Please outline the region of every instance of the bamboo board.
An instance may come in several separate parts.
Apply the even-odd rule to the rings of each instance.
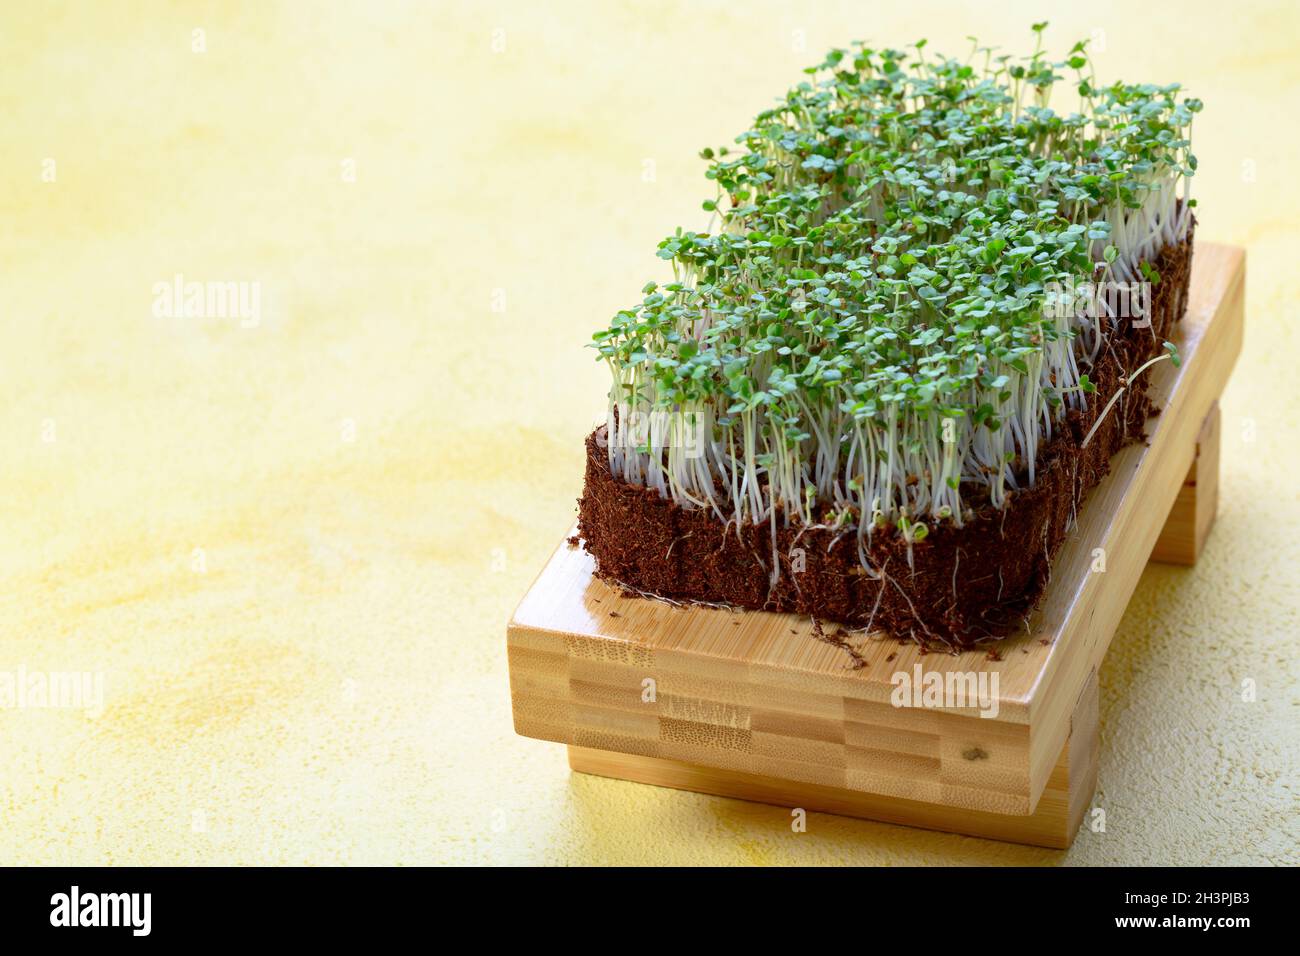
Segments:
[[[1188,310],[1178,332],[1182,366],[1162,362],[1150,368],[1152,402],[1163,411],[1148,422],[1148,443],[1131,446],[1112,458],[1111,473],[1086,499],[1075,530],[1054,562],[1052,583],[1024,634],[1000,642],[994,655],[983,649],[952,655],[929,653],[875,634],[851,638],[863,664],[855,667],[845,649],[818,639],[809,619],[761,612],[673,605],[626,597],[593,577],[592,559],[583,550],[562,544],[526,595],[508,626],[508,653],[516,732],[569,745],[576,769],[758,799],[820,795],[821,806],[840,812],[1014,839],[1018,824],[1026,841],[1065,846],[1060,836],[1044,837],[1030,824],[1052,779],[1053,834],[1078,814],[1059,810],[1092,789],[1085,760],[1067,774],[1070,732],[1095,739],[1096,727],[1081,726],[1098,667],[1143,567],[1161,538],[1157,554],[1184,563],[1192,562],[1213,518],[1213,469],[1217,475],[1217,402],[1242,345],[1246,256],[1241,249],[1199,243],[1195,251]],[[996,717],[980,717],[977,708],[893,707],[894,675],[918,668],[941,677],[997,674]],[[978,824],[983,814],[1020,817],[1005,827]],[[1105,571],[1094,570],[1103,551]]]

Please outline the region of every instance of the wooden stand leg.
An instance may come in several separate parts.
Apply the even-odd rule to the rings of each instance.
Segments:
[[[1098,687],[1095,672],[1086,685],[1071,717],[1071,731],[1033,815],[1017,816],[957,808],[702,766],[681,761],[572,746],[568,747],[570,766],[574,771],[677,789],[931,829],[1054,848],[1069,848],[1095,792],[1098,758]]]
[[[1195,564],[1213,525],[1217,509],[1220,435],[1220,410],[1216,401],[1205,419],[1198,437],[1194,459],[1149,559],[1158,562],[1190,566]]]

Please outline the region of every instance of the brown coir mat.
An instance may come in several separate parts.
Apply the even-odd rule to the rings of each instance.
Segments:
[[[600,429],[588,436],[584,492],[579,502],[579,536],[596,561],[598,577],[624,589],[679,601],[715,603],[809,615],[855,627],[870,625],[900,637],[938,646],[965,646],[1018,627],[1049,583],[1051,562],[1069,532],[1082,498],[1108,473],[1110,457],[1127,444],[1142,439],[1151,408],[1143,375],[1115,404],[1085,448],[1082,442],[1125,376],[1156,355],[1185,310],[1192,255],[1192,238],[1165,248],[1152,263],[1161,277],[1152,290],[1151,328],[1135,328],[1129,322],[1110,332],[1088,377],[1098,386],[1085,412],[1071,411],[1039,453],[1035,485],[1011,493],[1004,510],[984,503],[960,529],[947,522],[933,527],[925,540],[913,544],[910,567],[905,541],[891,527],[873,532],[867,557],[881,575],[872,578],[859,561],[856,534],[796,524],[776,528],[776,554],[783,567],[771,584],[772,532],[768,522],[741,527],[724,525],[710,509],[685,509],[654,491],[627,484],[610,472]]]

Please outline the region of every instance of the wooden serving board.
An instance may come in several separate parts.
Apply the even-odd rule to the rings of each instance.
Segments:
[[[948,656],[876,635],[848,635],[859,658],[817,636],[822,630],[807,618],[753,611],[677,606],[651,599],[627,598],[594,577],[592,559],[580,548],[561,544],[519,606],[508,627],[508,652],[515,727],[519,734],[567,744],[576,770],[699,791],[1052,846],[1069,846],[1095,787],[1097,739],[1097,669],[1148,558],[1192,564],[1209,531],[1217,496],[1218,400],[1241,348],[1244,320],[1245,254],[1235,247],[1196,245],[1188,309],[1178,331],[1182,366],[1161,362],[1149,369],[1152,403],[1163,411],[1147,423],[1149,441],[1123,450],[1111,461],[1111,474],[1090,493],[1053,567],[1052,583],[1024,633],[984,648]],[[997,677],[996,716],[980,716],[979,708],[897,707],[891,703],[896,673]]]

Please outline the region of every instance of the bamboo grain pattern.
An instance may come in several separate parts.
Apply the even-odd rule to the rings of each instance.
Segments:
[[[569,744],[598,764],[589,751],[617,752],[698,767],[981,813],[1031,815],[1064,756],[1072,716],[1100,661],[1186,480],[1194,478],[1198,442],[1209,422],[1242,344],[1246,256],[1239,248],[1197,243],[1187,312],[1177,334],[1182,367],[1162,361],[1148,370],[1153,405],[1163,411],[1147,423],[1148,441],[1130,446],[1112,458],[1110,475],[1092,491],[1078,515],[1078,525],[1054,561],[1051,584],[1025,632],[984,648],[951,655],[930,652],[877,635],[849,635],[861,666],[841,647],[818,639],[809,619],[763,612],[679,606],[642,598],[628,598],[593,577],[592,559],[582,550],[562,543],[518,607],[508,627],[508,652],[515,728],[522,735]],[[976,710],[894,708],[892,676],[919,664],[927,672],[997,672],[998,716],[981,719]],[[1105,573],[1092,572],[1097,548],[1105,550]],[[1187,542],[1168,545],[1174,555],[1187,553]]]

